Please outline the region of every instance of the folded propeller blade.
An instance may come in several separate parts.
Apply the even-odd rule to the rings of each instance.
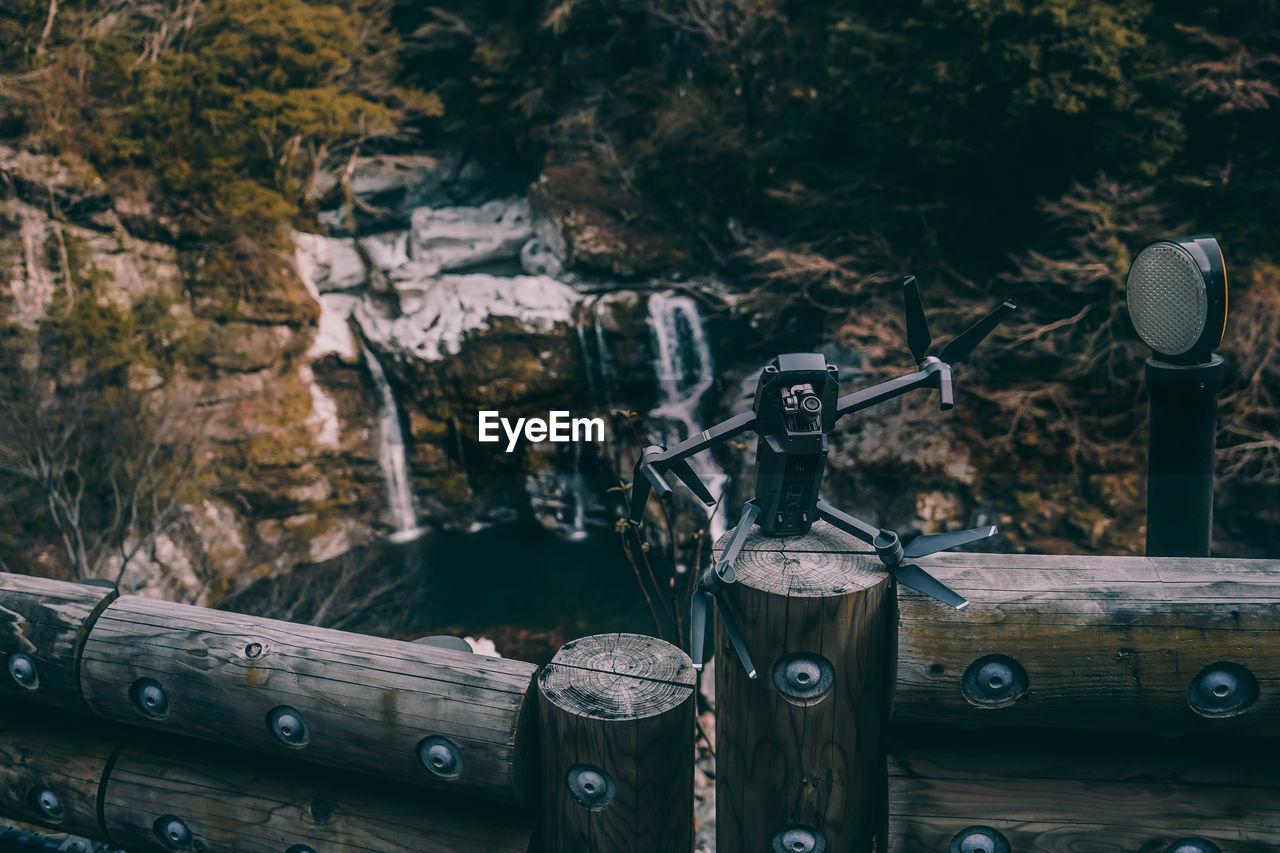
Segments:
[[[702,670],[704,662],[704,647],[709,594],[699,585],[693,592],[691,607],[691,657],[694,669],[698,671]]]
[[[661,499],[666,500],[672,493],[672,488],[649,461],[645,450],[637,462],[633,475],[630,507],[632,523],[639,524],[643,518],[646,505],[651,489],[655,489]]]
[[[918,558],[994,536],[998,533],[998,529],[995,525],[984,527],[946,533],[918,536],[902,549],[905,558]]]
[[[919,362],[924,359],[932,341],[917,281],[914,276],[907,276],[903,283],[903,290],[907,328],[907,339],[908,347],[915,361]]]
[[[969,604],[968,600],[952,590],[915,564],[905,564],[888,568],[899,583],[957,609],[965,609]]]
[[[736,652],[750,679],[756,679],[757,673],[731,611],[726,602],[717,597],[716,604],[727,634]]]
[[[672,464],[670,470],[675,473],[678,478],[705,504],[709,506],[715,505],[716,501],[707,487],[698,476],[687,459],[681,459]]]
[[[973,351],[1008,314],[1017,307],[1011,300],[1006,300],[987,315],[975,323],[946,345],[938,355],[941,361],[951,364],[961,362],[967,359]]]

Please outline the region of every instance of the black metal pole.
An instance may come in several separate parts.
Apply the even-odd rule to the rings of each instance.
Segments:
[[[1145,375],[1149,398],[1149,434],[1146,555],[1204,557],[1210,556],[1214,482],[1214,467],[1218,396],[1224,372],[1224,360],[1215,353],[1208,364],[1176,365],[1153,357],[1147,360]]]

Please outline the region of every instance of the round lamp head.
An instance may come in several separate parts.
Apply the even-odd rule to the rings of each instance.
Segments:
[[[1224,335],[1227,310],[1227,283],[1224,258],[1217,242],[1211,235],[1158,241],[1145,248],[1132,263],[1127,278],[1127,304],[1131,320],[1140,337],[1158,356],[1175,363],[1199,363],[1208,361]]]

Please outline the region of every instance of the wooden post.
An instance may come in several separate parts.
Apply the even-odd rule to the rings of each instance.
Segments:
[[[736,564],[737,582],[726,594],[760,676],[751,681],[739,662],[718,619],[716,649],[717,847],[725,851],[868,853],[887,849],[887,783],[882,734],[892,690],[892,636],[895,600],[889,576],[863,543],[821,522],[802,538],[772,538],[752,534]],[[717,557],[728,537],[716,544]]]
[[[101,586],[50,580],[0,572],[0,700],[7,702],[15,698],[66,708],[83,709],[79,684],[79,655],[89,629],[99,615],[116,597],[115,589]]]
[[[527,663],[128,596],[122,597],[101,613],[84,647],[81,680],[85,700],[94,714],[106,719],[404,782],[515,803],[525,802],[533,774],[537,736],[532,695],[536,666]]]
[[[651,637],[632,634],[611,634],[583,638],[566,644],[539,676],[543,763],[542,798],[546,853],[687,853],[693,846],[694,675],[689,657],[672,645]]]
[[[893,720],[907,722],[1246,734],[1280,736],[1280,645],[1270,640],[1280,628],[1280,560],[961,554],[932,556],[921,565],[972,602],[965,611],[953,611],[909,590],[901,589],[898,668]]]

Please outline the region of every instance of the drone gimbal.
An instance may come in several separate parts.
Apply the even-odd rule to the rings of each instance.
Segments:
[[[960,610],[969,602],[915,564],[903,562],[990,537],[998,531],[994,526],[917,537],[904,546],[895,532],[873,526],[827,504],[819,494],[831,433],[838,419],[921,388],[938,388],[943,411],[954,406],[952,365],[965,360],[1016,305],[1007,300],[946,345],[936,357],[926,354],[932,341],[915,277],[909,275],[903,282],[908,346],[919,370],[844,396],[838,396],[838,369],[818,353],[781,354],[762,370],[751,411],[744,412],[668,448],[658,445],[646,447],[639,456],[633,478],[630,510],[632,523],[640,524],[651,489],[666,500],[674,490],[662,475],[669,470],[709,506],[716,501],[687,460],[692,455],[750,430],[758,436],[755,498],[747,502],[721,558],[704,572],[692,596],[691,655],[695,669],[702,669],[707,610],[714,601],[729,638],[751,678],[757,674],[730,610],[719,594],[736,580],[734,565],[752,528],[758,525],[763,536],[802,536],[819,518],[871,545],[890,574],[900,583]]]

